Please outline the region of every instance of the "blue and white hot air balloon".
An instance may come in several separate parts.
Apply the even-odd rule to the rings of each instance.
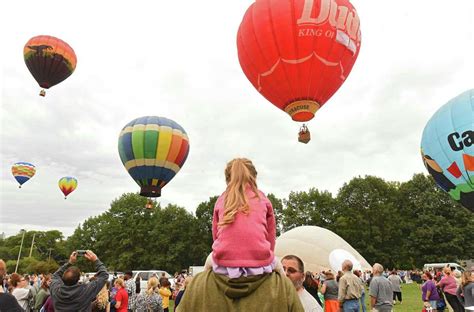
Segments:
[[[474,100],[474,88],[457,96],[441,107],[431,118],[428,122],[423,132],[421,144],[421,150],[424,164],[438,185],[454,199],[467,208],[474,212]]]

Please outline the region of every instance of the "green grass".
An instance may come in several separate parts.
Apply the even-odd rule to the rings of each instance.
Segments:
[[[398,301],[394,308],[393,312],[421,312],[423,306],[423,302],[421,300],[421,292],[420,285],[414,283],[410,284],[402,284],[402,296],[403,302],[401,305]],[[368,296],[369,291],[366,287],[366,302],[367,312],[370,312],[370,297]],[[174,301],[170,300],[169,312],[174,312]],[[446,309],[445,312],[449,312]]]

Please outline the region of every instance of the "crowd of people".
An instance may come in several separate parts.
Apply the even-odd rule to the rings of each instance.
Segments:
[[[0,311],[15,312],[19,311],[36,312],[66,311],[77,312],[85,311],[118,312],[169,312],[170,297],[175,300],[175,312],[202,311],[317,312],[366,312],[365,297],[370,296],[370,309],[375,312],[390,312],[397,301],[402,304],[402,284],[414,281],[422,283],[421,288],[422,298],[426,311],[440,311],[443,296],[455,312],[474,310],[474,271],[464,272],[458,281],[449,267],[434,275],[429,272],[423,272],[418,280],[417,272],[384,270],[381,264],[375,263],[370,271],[362,272],[354,269],[351,260],[345,260],[339,272],[326,271],[315,273],[305,271],[304,263],[298,255],[286,255],[279,260],[274,253],[276,234],[275,217],[271,203],[257,187],[257,172],[250,159],[238,158],[228,162],[225,171],[226,189],[218,199],[214,208],[212,227],[213,240],[212,251],[208,258],[203,272],[191,278],[184,271],[176,277],[175,289],[171,289],[171,283],[166,277],[153,276],[148,279],[147,288],[142,290],[130,271],[116,276],[110,281],[105,266],[92,251],[88,250],[83,256],[94,264],[97,272],[92,278],[82,279],[80,270],[75,265],[78,255],[76,251],[72,252],[67,263],[62,266],[51,276],[45,275],[38,279],[28,280],[28,276],[24,276],[14,273],[9,276],[7,284],[0,288]],[[4,282],[6,274],[5,263],[0,260],[0,278]]]

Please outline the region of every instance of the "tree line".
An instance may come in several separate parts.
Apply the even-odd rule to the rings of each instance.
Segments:
[[[301,192],[291,192],[287,198],[281,199],[272,194],[267,195],[273,205],[277,222],[277,235],[301,225],[313,225],[326,228],[338,234],[356,249],[370,263],[378,262],[389,268],[421,268],[424,263],[441,262],[452,262],[474,257],[474,215],[451,199],[448,195],[437,187],[431,177],[416,173],[411,180],[401,183],[388,181],[374,176],[356,177],[343,185],[335,196],[327,191],[314,188]],[[18,272],[50,272],[55,270],[60,262],[66,261],[72,249],[92,249],[111,270],[123,271],[133,269],[164,269],[171,273],[193,265],[202,265],[212,247],[212,218],[213,208],[218,196],[214,196],[199,204],[194,213],[171,203],[165,207],[154,203],[152,209],[145,209],[147,199],[133,193],[127,193],[112,201],[110,209],[100,215],[89,218],[76,228],[72,235],[66,239],[60,231],[26,231]],[[23,233],[0,240],[0,257],[7,261],[9,272],[14,271]],[[34,234],[36,241],[31,251],[28,244],[32,240]]]

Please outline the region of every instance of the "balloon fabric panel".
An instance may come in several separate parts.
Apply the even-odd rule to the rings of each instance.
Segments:
[[[432,117],[427,124],[423,132],[421,146],[424,163],[430,173],[441,188],[449,193],[453,199],[457,200],[464,206],[474,211],[474,174],[471,173],[474,171],[474,146],[474,90],[469,90],[451,100],[440,108]]]

